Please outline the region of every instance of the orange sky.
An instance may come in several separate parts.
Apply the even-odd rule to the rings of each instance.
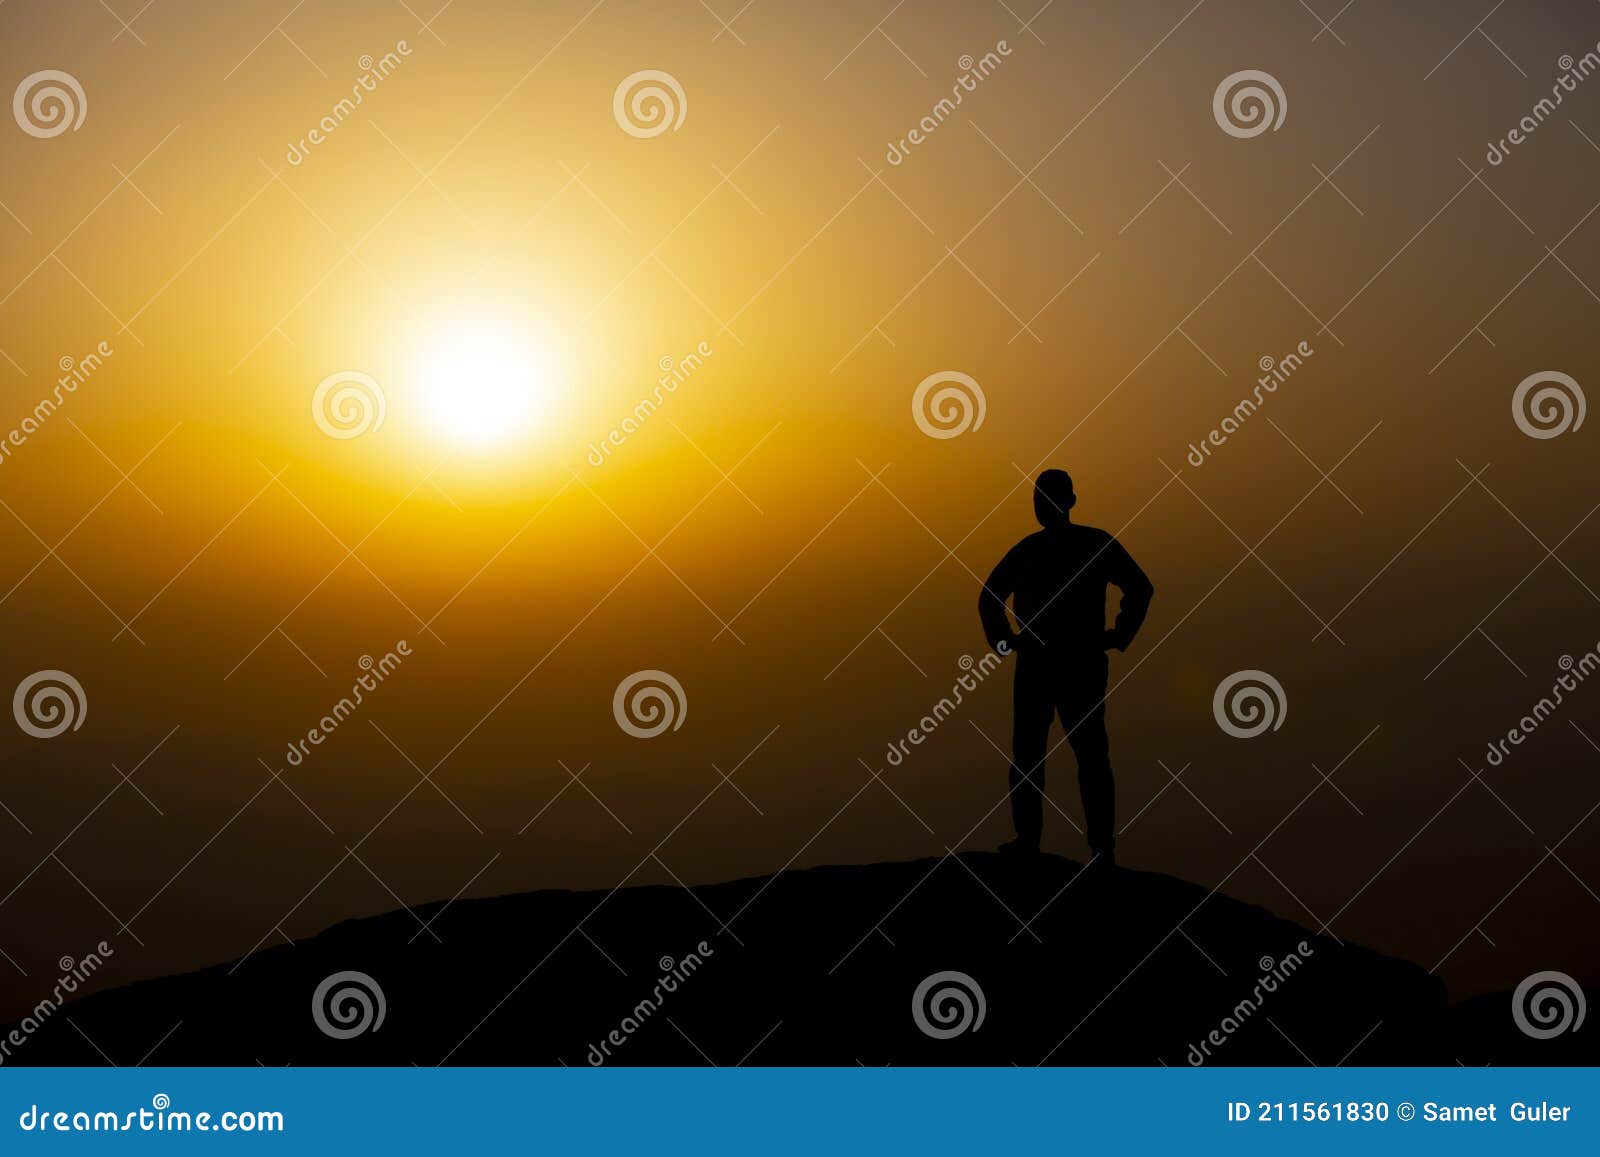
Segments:
[[[1129,865],[1187,877],[1440,970],[1457,994],[1507,987],[1533,969],[1560,966],[1595,983],[1593,824],[1540,860],[1596,802],[1600,688],[1583,689],[1501,768],[1485,769],[1484,750],[1600,638],[1590,427],[1533,440],[1511,421],[1511,392],[1531,372],[1593,369],[1600,89],[1583,88],[1497,167],[1483,156],[1600,36],[1596,11],[1496,17],[1476,36],[1457,5],[1349,12],[1329,32],[1297,4],[1051,5],[1027,28],[1000,3],[879,5],[751,6],[726,29],[698,3],[449,4],[428,28],[401,3],[156,3],[125,31],[105,9],[14,0],[0,9],[6,82],[51,68],[76,77],[89,107],[75,132],[0,134],[0,435],[55,393],[61,359],[112,352],[0,461],[0,614],[9,687],[43,668],[72,672],[89,700],[83,727],[50,741],[0,732],[0,799],[13,814],[0,861],[4,993],[22,1007],[54,960],[115,933],[115,982],[207,964],[350,916],[448,896],[636,881],[709,880],[803,864],[913,857],[1003,839],[1009,676],[986,684],[917,756],[873,783],[887,746],[941,698],[982,642],[973,606],[980,577],[1031,524],[1026,479],[1044,464],[1074,472],[1083,520],[1117,531],[1159,590],[1143,637],[1114,663],[1110,714]],[[509,334],[550,370],[542,418],[486,447],[457,440],[440,421],[422,363],[467,317]],[[1283,728],[1248,743],[1223,735],[1210,713],[1216,683],[1247,667],[1272,671],[1291,704]],[[615,726],[612,691],[641,668],[673,673],[689,700],[683,727],[645,742]],[[1218,129],[1211,98],[1222,76],[1265,68],[1288,96],[1281,128],[1243,140]],[[952,439],[925,437],[911,417],[916,384],[940,370],[970,374],[985,395],[984,424]],[[350,370],[371,376],[385,396],[384,424],[349,440],[326,436],[311,414],[317,383]],[[681,127],[639,138],[614,119],[618,82],[644,68],[669,71],[686,94]],[[286,749],[402,638],[412,651],[350,722],[292,767]],[[1202,467],[1185,460],[1275,360],[1304,344],[1314,352]],[[1002,40],[1003,61],[899,164],[885,154]],[[711,352],[598,467],[588,455],[687,354]],[[398,61],[320,143],[288,155],[387,52]],[[1055,800],[1078,816],[1066,751],[1054,763]],[[1052,812],[1051,847],[1081,856],[1078,837]],[[1334,765],[1340,793],[1324,785],[1249,856]],[[1480,937],[1472,927],[1538,862]]]

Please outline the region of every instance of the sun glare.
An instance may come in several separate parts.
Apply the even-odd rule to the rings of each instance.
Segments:
[[[475,315],[445,319],[416,335],[416,347],[412,363],[420,409],[429,427],[451,441],[481,448],[511,441],[548,421],[553,405],[557,371],[555,347],[545,334],[522,320]]]

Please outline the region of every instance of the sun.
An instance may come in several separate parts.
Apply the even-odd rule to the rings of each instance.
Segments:
[[[517,440],[549,423],[556,401],[560,360],[556,344],[542,326],[514,316],[474,310],[441,315],[412,336],[411,366],[419,412],[427,428],[451,441],[480,449]]]

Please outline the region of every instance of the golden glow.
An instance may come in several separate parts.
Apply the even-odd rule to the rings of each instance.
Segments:
[[[474,307],[442,314],[415,336],[407,360],[416,410],[429,430],[445,440],[470,447],[480,448],[516,442],[532,431],[547,427],[555,415],[562,360],[550,335],[535,321]]]
[[[1457,152],[1521,114],[1517,72],[1477,36],[1453,54],[1436,3],[1346,19],[1421,57],[1415,70],[1331,57],[1294,24],[1253,28],[1251,56],[1218,5],[1130,5],[1127,19],[1082,20],[1056,3],[1034,25],[1048,44],[1001,28],[1005,9],[941,0],[900,9],[884,27],[916,60],[804,5],[754,5],[735,24],[747,47],[670,5],[411,4],[440,18],[423,32],[400,5],[305,5],[265,41],[291,2],[162,0],[124,36],[104,12],[0,2],[10,84],[48,67],[74,72],[89,99],[80,129],[42,140],[0,121],[0,598],[8,695],[31,671],[68,669],[92,707],[82,730],[37,742],[0,716],[0,749],[28,763],[0,795],[38,836],[7,843],[12,862],[85,816],[138,759],[171,849],[149,848],[144,800],[120,787],[61,854],[150,944],[125,962],[150,975],[237,957],[278,921],[295,937],[395,900],[354,864],[305,893],[342,852],[277,783],[209,842],[282,754],[400,637],[418,653],[287,782],[340,834],[368,831],[438,760],[439,793],[419,790],[357,850],[406,899],[454,895],[488,857],[480,827],[505,854],[461,895],[615,884],[691,809],[700,809],[661,853],[688,882],[758,875],[783,865],[922,858],[929,834],[877,785],[830,821],[861,784],[860,764],[935,703],[977,645],[977,578],[1035,525],[1025,475],[1041,464],[1073,472],[1082,521],[1116,532],[1160,588],[1144,636],[1113,663],[1112,738],[1130,816],[1170,781],[1156,761],[1196,757],[1197,790],[1236,833],[1269,830],[1307,789],[1284,771],[1356,751],[1336,779],[1390,808],[1396,845],[1439,808],[1467,721],[1520,711],[1505,652],[1541,683],[1594,609],[1586,589],[1549,565],[1524,581],[1525,531],[1457,465],[1457,455],[1542,537],[1577,527],[1591,504],[1594,418],[1558,439],[1527,438],[1511,420],[1512,391],[1535,370],[1571,372],[1591,397],[1593,301],[1537,245],[1481,185],[1464,189]],[[889,780],[938,832],[1001,840],[1010,702],[997,676]],[[1476,785],[1383,876],[1430,896],[1453,941],[1527,866],[1457,817]],[[1498,169],[1497,194],[1559,251],[1589,286],[1600,277],[1592,194],[1562,173],[1587,146],[1557,125]],[[1233,868],[1213,821],[1169,790],[1133,827],[1133,859],[1207,881]],[[32,929],[34,978],[88,934],[98,907],[63,871],[38,872],[0,909],[9,929]],[[1224,675],[1270,669],[1297,712],[1271,739],[1233,741],[1210,720],[1211,695]],[[1281,131],[1238,141],[1216,125],[1210,99],[1224,75],[1256,63],[1283,80],[1291,107]],[[691,110],[679,131],[641,140],[616,124],[612,96],[624,75],[653,65],[681,80]],[[649,668],[671,671],[694,709],[681,731],[636,740],[610,714],[619,681]],[[1358,886],[1309,814],[1324,788],[1291,821],[1304,855],[1274,868],[1322,912]],[[884,159],[973,53],[1006,34],[1014,54],[900,165]],[[949,370],[971,376],[987,396],[982,426],[930,438],[912,417],[918,383]],[[1198,469],[1184,458],[1255,387],[1260,361],[1305,339],[1317,354]],[[381,387],[384,420],[351,437],[330,436],[311,405],[319,383],[360,372]],[[1439,967],[1455,999],[1511,987],[1542,963],[1473,941]],[[1341,920],[1384,949],[1434,960],[1431,931],[1368,890]],[[403,36],[415,52],[357,103],[358,60]],[[1580,769],[1593,749],[1565,722],[1538,733],[1551,768]],[[1548,6],[1525,51],[1584,43],[1583,21]],[[1594,804],[1575,772],[1538,777],[1546,815]],[[1600,569],[1600,531],[1591,518],[1559,550],[1578,575]],[[0,1020],[34,1007],[36,981],[0,966]],[[309,154],[285,157],[346,96],[356,108]],[[1225,890],[1283,911],[1272,877],[1251,871]],[[574,787],[513,838],[592,759],[584,779],[636,836]],[[658,385],[703,341],[716,352],[670,390]],[[1061,747],[1051,795],[1072,810],[1072,759]],[[1600,938],[1557,943],[1528,918],[1529,943],[1577,955]],[[735,775],[767,820],[714,777],[751,752]],[[1600,841],[1591,840],[1578,874],[1600,879]],[[1082,851],[1054,811],[1061,850]]]

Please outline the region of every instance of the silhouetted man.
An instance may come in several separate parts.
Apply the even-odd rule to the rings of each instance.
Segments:
[[[1103,530],[1071,523],[1069,513],[1077,500],[1068,473],[1053,469],[1041,473],[1034,488],[1035,517],[1044,529],[1021,540],[997,565],[980,592],[979,613],[991,649],[1005,643],[1019,654],[1014,679],[1013,759],[1009,775],[1011,805],[1017,837],[1001,851],[1031,853],[1038,851],[1041,833],[1045,762],[1052,718],[1058,714],[1076,758],[1089,845],[1104,867],[1114,864],[1114,785],[1105,720],[1109,648],[1123,651],[1130,645],[1145,617],[1154,589],[1148,578],[1115,538]],[[1113,627],[1105,628],[1107,585],[1119,587],[1122,598]],[[1009,597],[1020,630],[1014,631],[1005,603]]]

